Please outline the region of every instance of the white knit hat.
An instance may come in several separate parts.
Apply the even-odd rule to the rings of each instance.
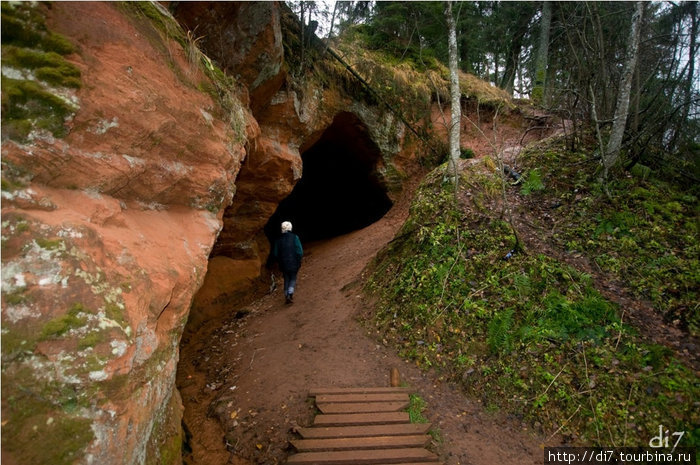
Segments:
[[[281,229],[282,233],[284,233],[292,231],[292,226],[291,222],[287,221],[286,221],[281,224]]]

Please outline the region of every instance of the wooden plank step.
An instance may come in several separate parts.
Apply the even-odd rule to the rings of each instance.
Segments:
[[[377,464],[372,464],[375,465],[437,465],[437,462],[412,462],[408,463],[404,462],[405,463],[395,464],[389,464],[385,463]]]
[[[403,462],[405,463],[394,463],[390,464],[386,463],[382,463],[372,464],[375,465],[436,465],[436,462],[413,462],[409,463]]]
[[[369,436],[392,436],[424,434],[431,428],[431,423],[407,423],[405,424],[373,425],[357,426],[322,427],[300,428],[296,431],[304,438],[309,439],[336,438],[347,438]]]
[[[405,387],[332,387],[316,387],[309,390],[309,396],[314,396],[326,394],[358,394],[381,393],[409,393],[411,388]]]
[[[331,403],[354,402],[381,402],[404,401],[408,401],[409,397],[407,393],[369,393],[367,394],[320,394],[316,396],[316,403]]]
[[[407,435],[405,436],[381,436],[329,439],[313,439],[291,440],[291,444],[300,452],[311,451],[332,451],[352,449],[380,449],[410,447],[425,447],[431,438],[427,435]]]
[[[292,455],[288,459],[287,463],[292,464],[337,465],[359,465],[382,464],[390,464],[420,462],[437,462],[438,458],[436,455],[422,448],[400,448],[398,449],[360,450],[318,452],[304,452]]]
[[[314,422],[314,426],[343,426],[364,425],[398,423],[409,423],[409,416],[407,412],[380,412],[378,413],[337,414],[320,414],[315,417]]]
[[[400,411],[408,407],[409,403],[407,400],[402,402],[375,402],[353,403],[317,403],[317,407],[321,412],[326,414],[351,413],[391,412]]]
[[[413,462],[409,463],[403,462],[405,463],[395,464],[389,464],[385,463],[377,464],[372,464],[375,465],[437,465],[437,463],[435,462]]]

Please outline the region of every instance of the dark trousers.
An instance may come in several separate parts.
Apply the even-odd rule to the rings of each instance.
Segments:
[[[294,294],[295,288],[297,277],[297,271],[283,271],[285,297]]]

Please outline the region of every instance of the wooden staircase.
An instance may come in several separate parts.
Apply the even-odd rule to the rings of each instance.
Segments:
[[[400,464],[423,465],[437,465],[438,457],[426,449],[431,437],[426,434],[430,427],[429,423],[411,424],[406,409],[409,404],[409,389],[400,387],[374,388],[319,388],[310,390],[309,395],[315,398],[316,405],[321,414],[317,415],[312,426],[297,430],[303,439],[290,441],[297,453],[289,457],[287,463],[297,465],[347,465],[354,464],[377,465]]]

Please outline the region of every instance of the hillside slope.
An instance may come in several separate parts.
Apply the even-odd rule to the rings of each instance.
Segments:
[[[544,141],[525,151],[506,154],[506,163],[525,173],[518,182],[498,175],[501,160],[496,157],[465,161],[456,203],[452,185],[445,183],[444,166],[431,173],[419,190],[405,226],[375,262],[367,288],[380,302],[369,322],[406,357],[425,367],[435,367],[493,410],[503,410],[526,420],[546,434],[560,433],[572,444],[624,445],[645,446],[661,424],[687,433],[683,445],[698,444],[697,317],[698,259],[696,191],[676,188],[658,181],[624,176],[610,188],[615,197],[607,200],[596,180],[596,163],[587,151],[569,152],[562,137]]]

